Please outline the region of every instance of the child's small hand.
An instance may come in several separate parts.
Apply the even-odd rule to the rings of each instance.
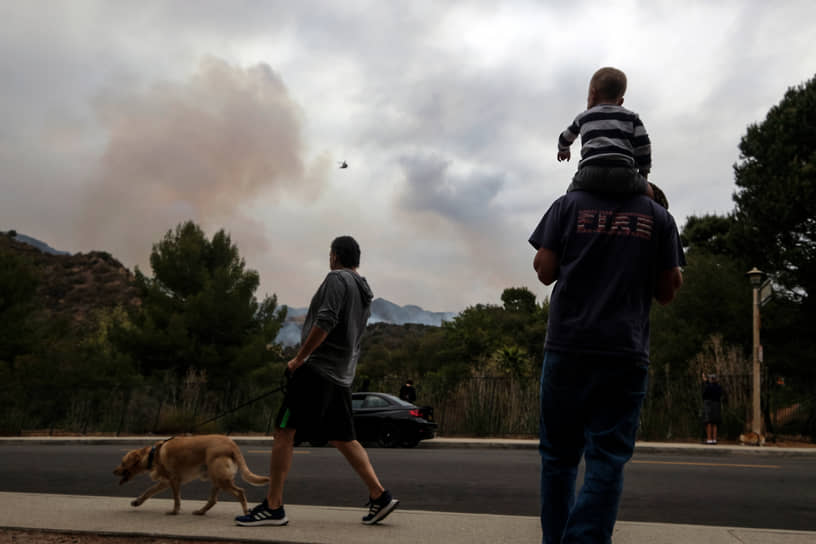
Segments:
[[[563,151],[559,150],[557,155],[557,159],[559,162],[564,161],[564,160],[569,161],[571,157],[571,154],[569,150],[567,150]]]

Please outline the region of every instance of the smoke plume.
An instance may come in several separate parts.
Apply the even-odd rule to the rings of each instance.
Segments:
[[[99,168],[86,194],[79,238],[86,249],[103,249],[113,252],[128,265],[146,263],[152,245],[166,232],[188,218],[198,222],[208,230],[229,226],[232,221],[240,232],[253,222],[242,215],[242,208],[261,195],[298,198],[319,192],[322,186],[320,171],[304,166],[301,111],[290,96],[280,76],[264,63],[246,68],[232,66],[219,59],[206,57],[188,81],[164,82],[145,90],[129,92],[113,90],[100,97],[97,104],[99,118],[108,135],[108,143]],[[251,245],[262,248],[266,242],[256,233]]]

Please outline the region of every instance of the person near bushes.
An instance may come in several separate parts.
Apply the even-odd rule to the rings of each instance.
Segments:
[[[399,394],[399,398],[407,402],[415,403],[417,396],[416,389],[413,384],[413,381],[409,379],[400,389]]]
[[[718,425],[722,423],[721,414],[721,406],[724,396],[724,391],[718,380],[717,374],[713,373],[706,376],[704,374],[704,382],[702,390],[703,406],[703,420],[705,425],[706,435],[706,443],[712,445],[717,444],[717,439]]]
[[[644,194],[614,194],[572,190],[553,203],[528,240],[536,250],[533,265],[539,280],[547,286],[555,282],[551,297],[540,385],[541,529],[543,544],[586,543],[610,544],[623,486],[623,469],[633,452],[643,399],[646,394],[649,357],[649,314],[652,297],[662,305],[671,302],[682,283],[681,266],[686,265],[675,221],[665,208]],[[583,455],[586,467],[583,487],[575,494],[577,469]]]
[[[270,480],[266,498],[246,515],[235,517],[236,523],[241,526],[284,525],[288,524],[283,501],[284,483],[292,464],[296,431],[305,441],[328,441],[338,449],[368,488],[369,513],[361,519],[364,524],[370,525],[380,522],[400,504],[381,484],[365,449],[356,439],[352,413],[351,388],[360,352],[360,342],[369,316],[373,294],[365,278],[357,273],[361,253],[357,241],[349,236],[340,236],[332,241],[329,258],[329,272],[311,301],[303,327],[301,345],[296,356],[286,364],[290,377],[284,400],[277,418],[270,462]]]

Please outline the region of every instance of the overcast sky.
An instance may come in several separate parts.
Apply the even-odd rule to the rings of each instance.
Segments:
[[[259,296],[275,293],[280,303],[304,307],[327,271],[329,242],[341,233],[355,235],[363,249],[361,269],[378,297],[435,311],[458,311],[478,303],[499,303],[503,288],[526,285],[541,298],[548,292],[536,282],[527,238],[552,201],[565,191],[576,164],[556,162],[556,137],[585,106],[588,80],[597,67],[610,65],[624,69],[630,81],[624,105],[640,114],[653,142],[652,180],[665,189],[680,228],[688,216],[732,211],[733,165],[739,158],[738,143],[749,124],[760,122],[786,91],[816,75],[816,1],[608,1],[604,2],[440,1],[92,1],[0,0],[0,185],[0,230],[15,229],[68,252],[108,251],[127,266],[148,272],[151,246],[183,220],[193,219],[211,236],[222,227],[231,234],[247,264],[261,275]]]

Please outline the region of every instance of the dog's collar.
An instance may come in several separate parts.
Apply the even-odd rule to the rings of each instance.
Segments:
[[[155,444],[151,449],[149,453],[147,467],[148,470],[152,469],[153,463],[154,458],[158,448]]]
[[[154,459],[159,450],[163,444],[175,437],[171,437],[167,439],[156,445],[153,445],[149,453],[147,467],[148,470],[152,469]]]

